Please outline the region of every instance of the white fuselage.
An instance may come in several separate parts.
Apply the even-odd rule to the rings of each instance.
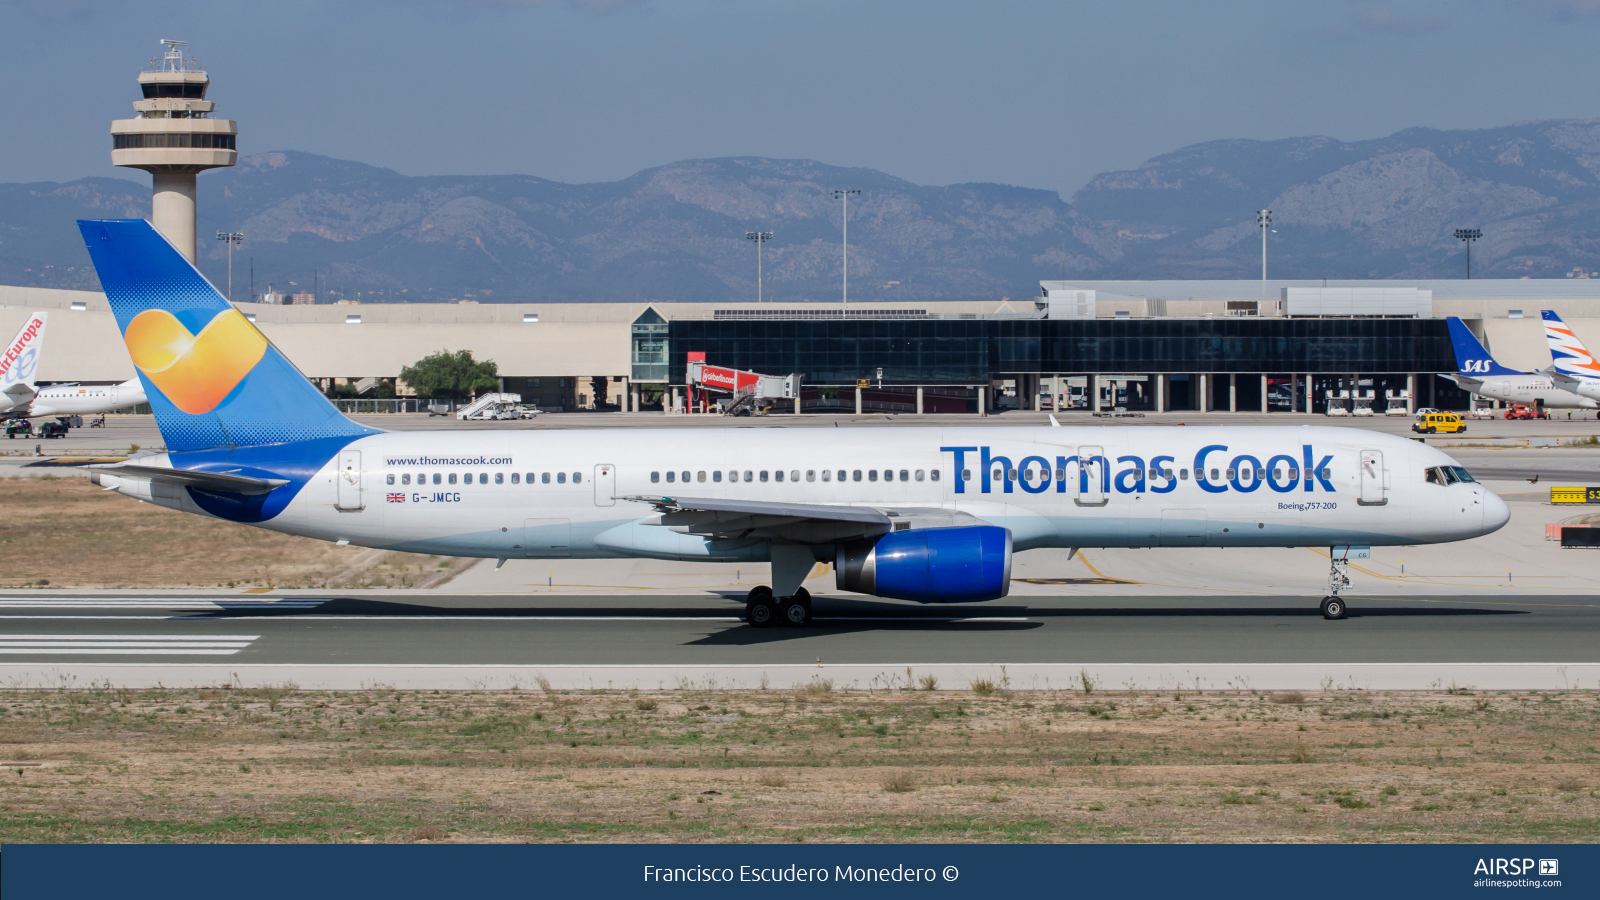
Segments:
[[[1466,376],[1448,376],[1460,387],[1477,396],[1509,402],[1543,406],[1549,408],[1598,408],[1600,403],[1596,398],[1600,392],[1580,394],[1564,389],[1565,379],[1560,385],[1548,376],[1533,374],[1512,374],[1508,375],[1487,375],[1480,379]]]
[[[120,384],[89,386],[76,384],[42,387],[26,402],[17,404],[14,409],[4,411],[14,415],[23,415],[30,418],[38,417],[98,414],[146,403],[147,399],[140,381],[136,378]]]
[[[1492,532],[1506,522],[1507,507],[1479,483],[1430,484],[1427,469],[1454,464],[1445,454],[1417,442],[1360,429],[1331,427],[1109,427],[621,429],[546,431],[393,432],[354,439],[316,472],[282,512],[259,525],[282,532],[395,550],[475,557],[644,557],[735,561],[766,559],[766,544],[720,550],[704,538],[657,525],[650,505],[627,497],[715,498],[879,508],[912,519],[916,510],[957,510],[1011,530],[1015,549],[1084,547],[1397,545],[1460,540]],[[202,512],[183,490],[127,484],[119,490],[174,508]],[[167,456],[138,459],[142,465],[168,466]]]

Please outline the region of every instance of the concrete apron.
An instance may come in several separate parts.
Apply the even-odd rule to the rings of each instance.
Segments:
[[[1180,692],[1438,690],[1559,691],[1600,688],[1600,663],[1533,663],[1053,664],[712,665],[377,665],[50,664],[0,663],[0,685],[12,689],[295,687],[302,690],[544,690],[716,690],[794,689],[829,681],[835,691],[905,691],[919,688],[925,676],[936,678],[935,693],[970,690],[974,681],[986,680],[999,689],[1084,692],[1086,680],[1095,692],[1155,691]]]

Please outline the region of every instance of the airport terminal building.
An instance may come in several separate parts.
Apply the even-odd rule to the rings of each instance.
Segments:
[[[465,349],[497,363],[504,388],[547,410],[670,409],[686,406],[687,355],[702,352],[709,363],[773,375],[801,374],[805,384],[800,412],[986,413],[1009,408],[1084,410],[1324,412],[1328,403],[1362,401],[1380,413],[1391,405],[1467,408],[1468,396],[1436,374],[1456,371],[1444,316],[1461,316],[1506,366],[1532,371],[1550,365],[1538,310],[1555,309],[1581,337],[1600,348],[1600,279],[1455,281],[1042,281],[1037,297],[993,301],[898,303],[715,304],[691,302],[530,304],[237,304],[311,379],[332,390],[335,385],[389,386],[404,397],[399,371],[432,351]],[[0,286],[0,330],[10,334],[34,308],[52,312],[39,379],[52,382],[116,383],[135,374],[103,294]]]

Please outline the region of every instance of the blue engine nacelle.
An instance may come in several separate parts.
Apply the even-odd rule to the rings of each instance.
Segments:
[[[1009,530],[995,526],[968,526],[964,527],[914,529],[888,533],[876,539],[838,545],[835,562],[837,587],[843,590],[926,603],[988,601],[1008,594],[1012,557],[1012,542]]]

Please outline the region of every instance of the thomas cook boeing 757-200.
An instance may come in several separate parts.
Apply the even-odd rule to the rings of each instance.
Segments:
[[[297,535],[393,550],[483,558],[625,558],[772,563],[772,584],[750,590],[745,613],[751,626],[809,622],[812,602],[801,584],[818,561],[833,563],[839,589],[927,603],[993,600],[1008,594],[1013,553],[1044,548],[1331,547],[1335,552],[1324,616],[1342,618],[1345,557],[1351,547],[1449,542],[1489,534],[1507,523],[1508,506],[1442,452],[1412,441],[1350,427],[953,427],[863,429],[385,432],[348,420],[157,232],[143,220],[81,221],[80,228],[168,447],[166,452],[93,469],[98,484],[151,503]]]

